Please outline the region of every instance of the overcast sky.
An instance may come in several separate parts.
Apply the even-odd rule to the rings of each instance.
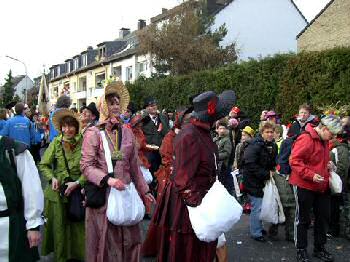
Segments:
[[[146,19],[149,24],[149,18],[161,13],[162,8],[170,8],[182,2],[182,0],[102,0],[95,1],[77,0],[13,0],[9,1],[0,0],[0,83],[4,83],[4,78],[11,68],[13,75],[24,74],[24,65],[4,57],[7,55],[19,59],[27,65],[28,75],[32,78],[40,75],[45,65],[46,71],[51,65],[61,63],[86,49],[90,45],[94,47],[99,43],[117,38],[120,27],[127,27],[135,31],[138,19]],[[329,0],[294,0],[309,21],[322,9]]]

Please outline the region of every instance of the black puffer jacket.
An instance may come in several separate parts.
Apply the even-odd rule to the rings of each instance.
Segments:
[[[265,183],[270,177],[270,171],[274,170],[276,166],[276,158],[278,150],[277,145],[273,142],[265,142],[261,136],[259,135],[249,143],[247,147],[244,152],[243,161],[243,183],[245,192],[253,196],[258,197],[263,197],[263,190]]]

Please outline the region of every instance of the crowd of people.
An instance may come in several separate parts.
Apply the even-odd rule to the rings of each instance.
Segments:
[[[310,261],[307,249],[307,232],[312,224],[314,231],[314,256],[324,261],[333,261],[333,257],[325,248],[327,236],[341,236],[350,240],[349,146],[350,132],[350,121],[347,115],[337,116],[332,112],[319,118],[311,113],[311,107],[306,104],[301,105],[294,121],[286,125],[282,125],[280,115],[271,110],[262,111],[259,123],[253,123],[237,105],[234,91],[225,91],[220,94],[210,91],[192,97],[187,106],[178,108],[175,112],[160,112],[155,98],[147,98],[141,111],[137,111],[130,99],[128,91],[121,81],[109,81],[98,101],[82,107],[79,111],[70,109],[71,99],[65,95],[60,96],[50,115],[46,117],[22,103],[18,103],[11,109],[0,109],[0,162],[0,261],[35,261],[39,259],[38,245],[41,241],[41,256],[53,254],[56,262],[76,261],[100,262],[109,261],[140,261],[142,257],[156,257],[160,261],[227,261],[227,248],[225,244],[219,247],[217,241],[207,242],[199,240],[192,228],[187,207],[198,207],[217,178],[222,183],[229,194],[236,198],[250,216],[250,237],[259,242],[265,242],[267,238],[276,239],[280,225],[276,223],[265,223],[261,217],[266,182],[274,180],[285,217],[285,240],[295,242],[297,253],[297,261]],[[144,208],[143,219],[150,219],[150,224],[143,242],[140,228],[141,218],[132,222],[125,218],[122,223],[116,223],[111,217],[111,208],[123,213],[123,201],[130,201],[127,213],[136,206],[135,195],[141,198]],[[343,189],[341,193],[331,194],[329,180],[334,171],[341,177]],[[112,192],[128,192],[121,196],[120,206],[110,207]],[[45,181],[43,191],[41,179]]]

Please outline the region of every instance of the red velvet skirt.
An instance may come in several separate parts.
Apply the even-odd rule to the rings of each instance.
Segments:
[[[151,221],[147,235],[142,247],[142,256],[156,256],[158,261],[169,261],[173,262],[182,261],[208,261],[212,262],[215,259],[217,240],[209,243],[201,241],[197,238],[192,228],[189,218],[187,208],[183,201],[177,192],[175,187],[171,180],[165,186],[161,199],[157,204],[156,209]]]

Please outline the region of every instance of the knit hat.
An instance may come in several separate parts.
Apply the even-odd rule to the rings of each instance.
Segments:
[[[340,117],[333,115],[328,115],[330,116],[326,116],[321,119],[321,124],[327,127],[330,132],[335,135],[341,132],[342,131],[342,127]]]
[[[239,123],[237,119],[235,118],[230,118],[229,121],[229,126],[235,128],[237,127]]]
[[[254,137],[255,132],[254,129],[253,129],[249,126],[247,126],[241,131],[244,132],[251,136],[252,137]]]
[[[241,110],[240,111],[239,107],[236,107],[236,106],[232,108],[230,112],[230,113],[239,114]]]

